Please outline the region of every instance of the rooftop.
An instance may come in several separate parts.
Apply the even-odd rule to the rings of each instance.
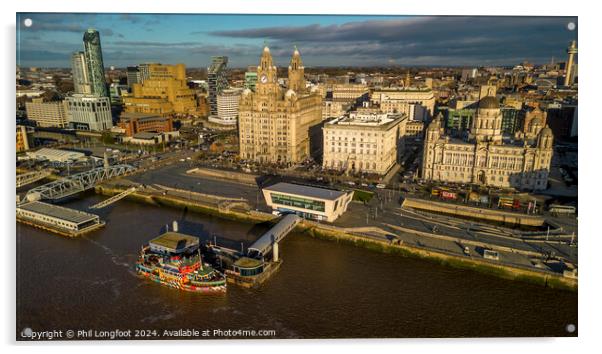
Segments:
[[[262,188],[268,191],[283,193],[289,194],[298,195],[311,198],[329,200],[335,200],[347,193],[337,190],[316,187],[303,185],[281,182],[268,187]]]
[[[175,250],[182,249],[199,244],[199,239],[193,236],[171,231],[169,231],[151,240],[149,243],[158,246],[166,248]]]
[[[23,210],[32,212],[50,217],[57,218],[74,223],[79,224],[93,220],[99,217],[97,215],[91,214],[76,210],[59,206],[38,201],[34,201],[18,206],[16,210]]]
[[[388,128],[390,126],[406,117],[404,114],[397,113],[395,114],[365,112],[352,112],[347,115],[338,118],[328,122],[327,125],[348,126],[380,127]]]
[[[240,257],[233,265],[242,268],[256,268],[262,265],[263,263],[262,261],[257,259],[245,257]]]

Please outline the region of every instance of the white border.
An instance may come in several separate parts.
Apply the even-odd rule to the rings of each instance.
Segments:
[[[4,273],[3,289],[1,293],[4,317],[0,321],[2,342],[9,352],[42,351],[52,353],[79,353],[84,350],[91,353],[101,353],[119,348],[119,352],[139,350],[208,352],[217,350],[238,351],[264,351],[302,353],[309,351],[331,351],[340,349],[350,353],[361,353],[373,349],[379,352],[438,353],[526,353],[569,353],[593,351],[598,338],[598,322],[601,318],[599,301],[600,255],[600,232],[595,221],[600,209],[600,190],[598,180],[600,176],[600,155],[596,148],[602,118],[598,108],[600,100],[593,96],[600,93],[592,83],[599,78],[600,40],[599,12],[591,3],[550,0],[542,2],[519,0],[489,1],[411,1],[373,0],[356,2],[340,0],[309,0],[289,2],[273,0],[263,1],[240,0],[216,1],[161,1],[107,0],[97,1],[63,0],[48,2],[29,0],[3,1],[3,47],[1,96],[5,115],[2,119],[4,138],[2,184],[3,188],[2,219],[5,230],[2,234],[4,256],[0,265]],[[46,346],[14,343],[15,323],[15,260],[13,171],[5,166],[14,166],[14,139],[12,115],[15,107],[13,82],[15,63],[15,15],[16,11],[24,12],[160,12],[207,13],[338,14],[463,15],[534,15],[579,16],[579,60],[581,104],[579,108],[580,118],[580,191],[580,240],[579,339],[456,339],[360,340],[250,341],[206,342],[188,341],[180,342],[94,343],[50,343]]]

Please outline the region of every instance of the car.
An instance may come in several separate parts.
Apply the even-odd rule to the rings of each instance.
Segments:
[[[355,186],[355,182],[351,181],[348,181],[347,184],[351,186]]]
[[[386,187],[386,185],[381,183],[380,183],[376,185],[376,188],[381,189],[385,189]]]

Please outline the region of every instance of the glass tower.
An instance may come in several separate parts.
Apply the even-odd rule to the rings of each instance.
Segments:
[[[211,115],[217,115],[217,97],[222,91],[224,89],[228,87],[227,74],[227,70],[228,56],[213,56],[211,65],[208,69],[208,95]]]
[[[71,61],[72,74],[75,93],[90,94],[90,88],[88,78],[88,68],[86,63],[85,56],[84,52],[79,51],[72,53]]]
[[[89,29],[84,33],[83,40],[85,57],[88,69],[88,78],[91,89],[91,93],[103,97],[109,97],[106,83],[100,38],[99,32],[93,29]]]

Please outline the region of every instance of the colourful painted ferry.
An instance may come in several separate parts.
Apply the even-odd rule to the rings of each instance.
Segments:
[[[199,238],[173,231],[169,231],[150,241],[148,245],[143,247],[136,265],[136,270],[139,275],[166,286],[187,291],[213,293],[226,291],[226,276],[208,264],[203,264],[200,249]]]

